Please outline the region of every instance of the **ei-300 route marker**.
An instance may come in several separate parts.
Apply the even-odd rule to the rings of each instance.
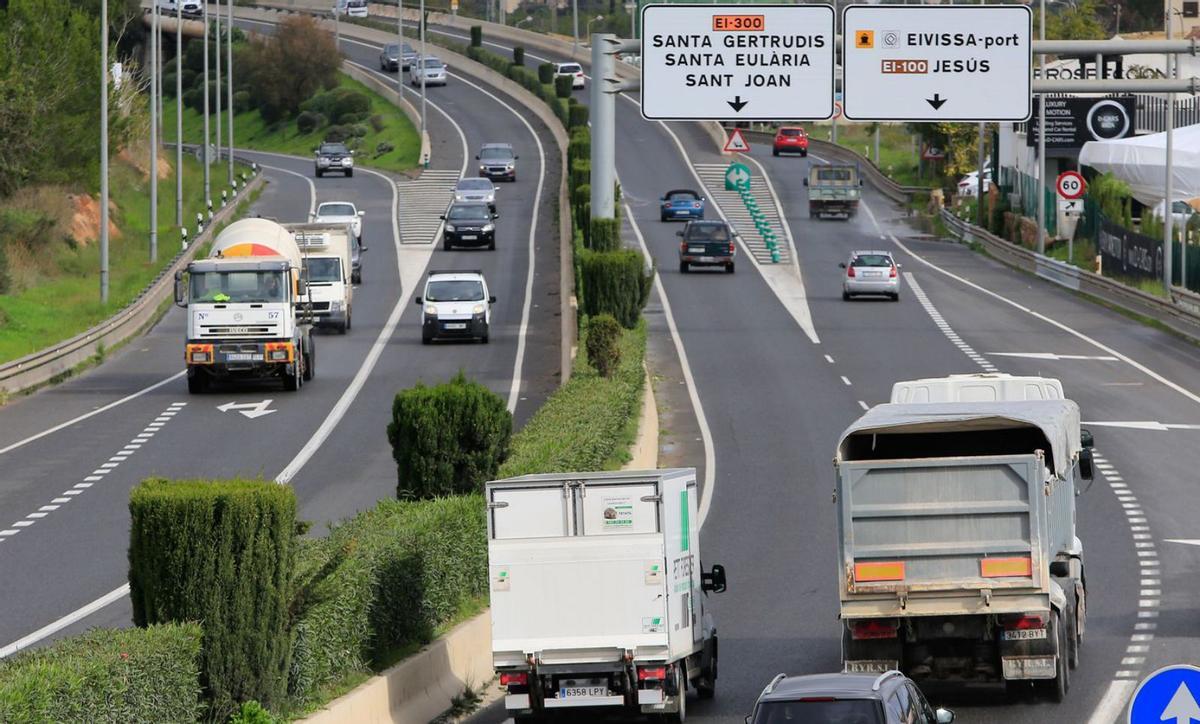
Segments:
[[[1027,121],[1031,113],[1031,10],[1023,5],[866,6],[847,6],[843,14],[844,114],[850,120],[925,121]]]
[[[642,7],[641,70],[642,115],[650,120],[742,120],[827,119],[833,115],[835,16],[831,5],[759,5],[661,4]]]

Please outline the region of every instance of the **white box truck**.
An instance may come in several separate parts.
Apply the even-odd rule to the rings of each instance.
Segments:
[[[629,713],[665,714],[680,721],[685,717],[687,691],[693,688],[701,699],[714,696],[717,671],[717,632],[706,604],[707,594],[725,591],[725,571],[719,564],[704,572],[701,565],[696,472],[692,468],[643,471],[541,474],[486,483],[493,662],[506,693],[505,706],[518,722],[535,721],[555,710],[609,707]]]
[[[351,249],[355,242],[353,229],[349,223],[290,223],[282,225],[292,233],[301,252],[308,283],[308,294],[302,297],[301,303],[312,315],[315,325],[331,327],[343,335],[352,327],[352,299],[353,295]]]

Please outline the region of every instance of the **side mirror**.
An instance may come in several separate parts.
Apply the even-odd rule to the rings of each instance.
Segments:
[[[706,592],[721,593],[727,589],[725,568],[722,565],[716,564],[712,566],[711,571],[706,573],[702,571],[701,576],[701,584],[702,590]]]
[[[938,708],[935,713],[936,720],[937,724],[952,724],[955,720],[955,715],[953,711],[943,708]]]
[[[806,185],[806,188],[809,184],[809,182],[807,178],[804,178],[802,182],[805,187]]]
[[[1086,429],[1081,429],[1080,434],[1082,447],[1089,449],[1094,446],[1094,439],[1092,433]]]
[[[683,237],[685,235],[684,234],[683,230],[676,230],[675,235],[679,237]]]
[[[362,217],[364,217],[366,212],[361,210],[357,212],[357,216]]]
[[[488,299],[489,304],[493,304],[496,303],[496,297],[495,295],[491,295]]]
[[[500,218],[500,216],[498,212],[492,214],[492,218],[495,220]]]
[[[897,269],[902,269],[903,267],[903,265],[899,263],[896,263],[895,265]]]
[[[1094,474],[1094,470],[1093,451],[1089,446],[1080,451],[1079,462],[1080,475],[1082,479],[1092,481]]]
[[[446,215],[444,214],[440,215],[439,214],[439,219],[444,220],[446,219]]]
[[[844,262],[842,262],[838,264],[839,268],[844,269],[846,268],[846,263]]]
[[[423,304],[423,300],[421,296],[416,296],[414,299],[414,303],[419,306]]]
[[[478,160],[479,160],[480,156],[479,155],[475,155],[475,159]]]
[[[186,307],[187,303],[185,299],[185,287],[183,279],[183,273],[182,270],[175,273],[174,290],[174,303],[180,307]]]
[[[362,246],[360,246],[359,249],[360,253],[368,250],[368,247]]]

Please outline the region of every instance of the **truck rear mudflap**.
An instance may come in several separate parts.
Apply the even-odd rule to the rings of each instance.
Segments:
[[[677,711],[683,687],[677,673],[681,668],[664,662],[639,662],[621,661],[609,663],[540,665],[498,670],[500,683],[505,690],[505,707],[508,711],[530,713],[560,709],[624,707],[629,710],[645,713],[668,713]]]

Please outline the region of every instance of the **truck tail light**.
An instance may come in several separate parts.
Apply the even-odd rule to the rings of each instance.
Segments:
[[[847,267],[847,278],[855,278],[856,276],[855,268],[852,266]]]
[[[877,639],[892,639],[897,637],[898,623],[897,619],[864,619],[850,622],[851,637],[856,640]]]
[[[731,256],[735,253],[735,246],[734,242],[731,241],[729,244],[728,251]]]
[[[528,672],[505,672],[500,674],[500,684],[505,687],[516,686],[528,686]]]
[[[284,362],[291,363],[294,358],[293,344],[290,342],[268,342],[265,346],[265,357],[267,361],[274,362]]]
[[[667,670],[665,666],[646,666],[637,668],[637,676],[639,681],[645,681],[649,680],[656,681],[661,681],[666,679]]]
[[[1027,613],[1014,615],[1004,619],[1003,624],[1006,629],[1011,630],[1019,630],[1038,629],[1045,628],[1046,624],[1046,620],[1044,615],[1040,613]]]
[[[190,364],[212,364],[214,361],[213,348],[215,347],[211,344],[188,344],[186,348],[186,354],[185,363]]]

